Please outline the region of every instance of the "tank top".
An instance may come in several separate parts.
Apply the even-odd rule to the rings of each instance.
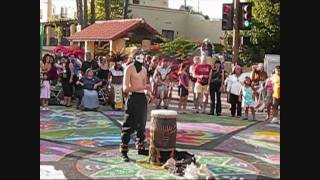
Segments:
[[[253,91],[251,87],[243,87],[245,86],[242,87],[243,99],[245,104],[252,104],[254,103],[253,96]]]
[[[65,66],[66,72],[66,76],[63,76],[64,79],[70,79],[71,75],[71,71],[69,65],[71,63],[66,63]]]

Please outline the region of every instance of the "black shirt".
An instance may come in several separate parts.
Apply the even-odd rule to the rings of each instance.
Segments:
[[[95,70],[99,69],[99,67],[98,63],[94,60],[90,61],[91,62],[87,61],[83,62],[81,70],[83,74],[85,73],[88,68],[92,68],[90,69]]]
[[[213,83],[213,85],[220,86],[221,86],[222,81],[222,77],[223,73],[221,69],[220,68],[218,72],[216,69],[213,69],[212,72],[211,83]]]

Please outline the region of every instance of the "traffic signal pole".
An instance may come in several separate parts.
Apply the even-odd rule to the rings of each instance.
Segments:
[[[232,61],[234,64],[238,63],[239,57],[239,45],[239,32],[240,34],[239,25],[239,13],[240,1],[238,0],[233,0],[234,10],[234,15],[233,32],[233,57]]]

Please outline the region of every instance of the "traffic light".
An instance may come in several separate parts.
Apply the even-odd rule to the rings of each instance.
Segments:
[[[233,4],[223,4],[222,17],[222,30],[233,30],[233,19],[234,13]]]
[[[242,30],[251,30],[252,26],[252,4],[250,3],[240,3],[240,7],[239,20],[239,29]]]

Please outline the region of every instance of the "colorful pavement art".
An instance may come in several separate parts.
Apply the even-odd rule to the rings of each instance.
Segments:
[[[64,107],[50,107],[50,111],[41,111],[40,116],[40,137],[44,139],[48,139],[63,142],[89,147],[93,147],[109,145],[117,145],[121,143],[120,134],[120,128],[115,125],[112,121],[102,114],[98,112],[82,112],[77,110],[73,108],[67,109]]]
[[[54,168],[54,166],[48,165],[40,165],[40,179],[67,179],[64,175],[62,171],[60,169],[59,171]]]
[[[213,123],[184,123],[178,122],[177,125],[178,132],[177,133],[176,141],[177,145],[201,146],[214,140],[221,137],[222,136],[231,132],[244,128],[244,126],[225,126]],[[147,122],[146,130],[146,134],[147,138],[149,138],[150,132],[149,130],[150,126],[150,122]]]
[[[221,144],[215,149],[220,150],[239,153],[254,157],[260,160],[273,165],[280,165],[280,140],[279,125],[267,124],[261,123],[263,124],[256,125],[249,129],[245,130]]]
[[[118,149],[114,149],[95,153],[84,157],[77,162],[76,167],[79,172],[85,176],[95,179],[143,179],[185,179],[185,178],[173,175],[166,170],[154,165],[147,163],[148,156],[138,155],[135,150],[129,151],[129,156],[132,160],[128,163],[123,163],[120,158]],[[225,179],[249,179],[256,179],[258,171],[254,166],[244,161],[225,154],[215,152],[193,151],[189,152],[196,154],[197,163],[207,164],[210,174],[216,178]]]
[[[60,145],[58,144],[45,141],[40,141],[40,162],[49,162],[56,161],[54,162],[61,160],[64,156],[73,152],[75,151],[71,148],[64,145]]]
[[[213,123],[179,123],[178,121],[177,125],[178,131],[177,130],[176,142],[179,147],[179,145],[196,146],[201,146],[221,137],[227,134],[243,128],[246,126],[225,126]],[[147,140],[149,140],[150,132],[150,122],[147,122],[145,135],[146,135]],[[120,120],[119,123],[123,123]]]

